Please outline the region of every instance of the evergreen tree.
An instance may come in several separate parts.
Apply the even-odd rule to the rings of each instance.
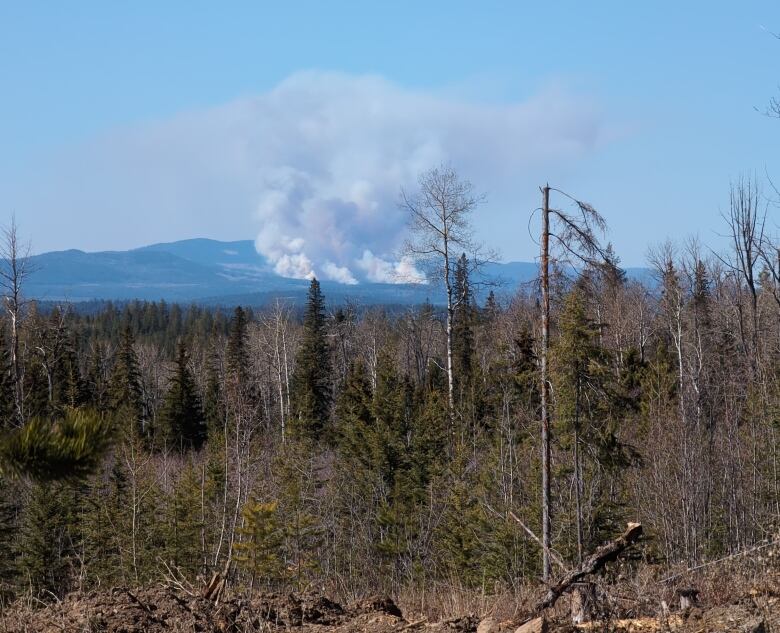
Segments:
[[[204,398],[204,416],[209,438],[214,438],[223,435],[226,414],[219,361],[215,347],[217,339],[217,333],[212,330],[212,342],[209,348],[206,363],[206,382]]]
[[[15,482],[4,477],[0,477],[0,604],[4,603],[13,596],[17,580],[18,567],[16,563],[16,552],[18,545],[17,533],[18,529],[19,515],[21,508],[20,487],[19,482]]]
[[[202,565],[204,555],[201,536],[203,527],[201,513],[201,484],[200,479],[192,461],[188,461],[175,484],[171,493],[165,496],[164,519],[162,539],[165,543],[162,549],[164,559],[188,578],[194,579]],[[153,527],[159,529],[159,524]]]
[[[53,388],[53,401],[56,410],[60,411],[65,407],[75,408],[84,404],[86,400],[86,387],[82,377],[77,354],[78,342],[75,335],[69,334],[65,340],[61,354],[56,366],[55,377]]]
[[[240,306],[235,308],[233,317],[230,323],[230,329],[228,339],[226,357],[226,369],[235,382],[241,385],[245,384],[249,365],[249,359],[247,345],[247,335],[248,319],[245,310]]]
[[[320,568],[320,555],[323,542],[323,531],[315,510],[315,502],[322,483],[319,477],[314,459],[309,449],[302,442],[290,441],[285,444],[278,457],[277,466],[280,477],[279,506],[278,510],[280,523],[283,527],[285,564],[289,576],[295,583],[297,589],[301,590],[311,582]]]
[[[176,367],[160,413],[161,434],[163,441],[172,442],[174,446],[184,449],[193,448],[197,450],[201,447],[206,438],[206,424],[201,403],[193,377],[188,365],[189,358],[184,342],[180,340],[177,350]]]
[[[473,300],[468,273],[468,263],[465,253],[458,260],[455,271],[455,291],[456,301],[453,322],[453,356],[456,378],[463,392],[470,385],[473,376],[475,361],[474,326],[476,311]]]
[[[71,533],[71,521],[66,490],[61,484],[33,484],[20,522],[18,545],[18,573],[20,582],[32,588],[36,595],[50,593],[61,598],[69,589],[72,572],[73,556]]]
[[[142,433],[146,431],[143,416],[143,403],[140,372],[137,358],[134,347],[135,340],[130,326],[126,325],[122,332],[120,342],[115,357],[108,390],[108,403],[111,410],[116,413],[120,413],[128,418],[133,428]]]
[[[331,397],[330,364],[330,352],[327,338],[324,299],[317,278],[311,280],[304,323],[303,339],[296,360],[296,364],[291,383],[292,432],[300,437],[316,441],[323,438],[328,422]]]
[[[559,325],[560,333],[552,352],[551,376],[555,391],[557,435],[563,446],[572,451],[575,500],[574,514],[577,549],[579,558],[593,545],[598,543],[620,523],[619,504],[614,498],[601,497],[591,491],[594,505],[589,511],[585,506],[585,481],[588,470],[582,452],[592,455],[591,468],[613,473],[631,463],[632,457],[629,447],[622,445],[617,436],[617,425],[626,412],[620,409],[621,400],[615,377],[609,370],[611,364],[606,351],[599,344],[599,326],[586,315],[581,287],[576,286],[566,297]]]
[[[84,386],[85,392],[85,399],[88,405],[94,409],[99,411],[103,411],[109,408],[108,390],[109,384],[105,354],[105,349],[102,343],[98,340],[93,346],[89,357]]]
[[[242,509],[242,525],[238,532],[241,538],[235,545],[235,559],[238,565],[249,572],[251,577],[250,588],[254,587],[256,579],[261,578],[267,586],[273,586],[284,577],[284,561],[283,555],[284,532],[278,521],[278,502],[263,503],[258,501],[248,501]]]
[[[14,391],[13,370],[11,362],[10,351],[6,339],[5,329],[0,323],[0,430],[12,426],[15,420],[15,410]]]
[[[335,410],[336,420],[337,441],[341,456],[353,465],[363,469],[369,469],[372,464],[371,456],[367,452],[368,438],[372,430],[373,423],[372,406],[372,392],[363,363],[356,361],[351,364],[342,390],[338,397]]]

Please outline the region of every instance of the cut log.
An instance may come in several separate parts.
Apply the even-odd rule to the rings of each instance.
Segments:
[[[525,623],[515,630],[515,633],[547,633],[548,628],[546,619],[543,617],[538,617]]]
[[[554,606],[558,599],[576,583],[581,581],[586,577],[599,571],[607,563],[615,560],[623,551],[634,543],[642,535],[642,526],[638,523],[629,523],[625,532],[618,538],[600,547],[583,562],[579,568],[568,573],[556,584],[550,587],[544,597],[537,605],[537,612]]]
[[[500,625],[494,618],[490,617],[485,617],[479,624],[477,628],[476,633],[499,633],[501,629]]]

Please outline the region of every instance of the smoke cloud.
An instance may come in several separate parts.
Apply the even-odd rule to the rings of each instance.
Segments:
[[[414,190],[420,172],[446,161],[488,195],[490,205],[506,204],[521,175],[590,154],[606,136],[597,107],[558,88],[551,88],[519,102],[489,103],[404,88],[381,77],[305,71],[288,77],[269,92],[106,135],[75,155],[66,155],[57,167],[58,178],[48,182],[49,199],[38,204],[54,206],[69,221],[88,222],[98,235],[102,228],[142,243],[151,241],[140,227],[155,226],[159,237],[178,239],[192,234],[213,237],[253,230],[257,249],[279,275],[300,278],[318,277],[343,283],[419,281],[423,278],[412,262],[399,256],[407,221],[398,204],[400,189]]]

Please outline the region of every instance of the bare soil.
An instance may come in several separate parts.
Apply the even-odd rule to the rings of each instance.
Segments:
[[[475,633],[478,629],[487,633],[513,632],[523,621],[483,622],[472,614],[431,622],[424,618],[406,617],[389,597],[373,597],[345,607],[318,594],[257,594],[251,598],[228,598],[217,603],[170,588],[149,587],[139,589],[118,588],[84,593],[76,592],[59,602],[35,605],[25,602],[18,602],[0,613],[0,633],[160,633],[183,632],[226,633],[271,632],[302,628],[313,633]],[[548,633],[573,633],[577,631],[673,631],[685,633],[780,633],[780,597],[764,593],[749,593],[728,604],[708,607],[701,605],[682,612],[587,623],[576,628],[565,622],[563,614],[549,622]]]

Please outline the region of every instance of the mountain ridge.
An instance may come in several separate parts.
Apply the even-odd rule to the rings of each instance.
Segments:
[[[157,243],[123,251],[105,251],[89,252],[73,249],[41,253],[30,258],[34,271],[28,279],[25,288],[27,296],[38,300],[79,302],[97,300],[159,300],[213,304],[239,304],[260,305],[279,297],[295,302],[303,300],[309,284],[307,280],[282,277],[276,274],[266,260],[257,253],[251,240],[223,241],[206,238],[192,238],[178,241]],[[334,301],[355,301],[366,303],[406,305],[440,301],[435,288],[425,284],[408,284],[366,283],[348,285],[322,280],[323,291]],[[501,289],[513,292],[521,285],[537,278],[537,264],[529,262],[508,262],[488,265],[485,273],[486,277],[503,279],[507,284]],[[649,269],[628,269],[629,277],[644,280],[649,277]]]

